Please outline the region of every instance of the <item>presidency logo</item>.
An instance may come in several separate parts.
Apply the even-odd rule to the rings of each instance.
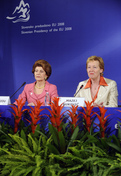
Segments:
[[[24,3],[24,0],[21,0],[19,6],[17,6],[12,14],[12,16],[7,16],[6,18],[10,20],[12,20],[13,23],[21,22],[25,22],[29,21],[30,17],[30,13],[29,15],[30,11],[30,7],[28,3]]]

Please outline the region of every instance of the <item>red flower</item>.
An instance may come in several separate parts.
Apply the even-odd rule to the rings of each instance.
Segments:
[[[72,105],[71,106],[70,110],[71,108],[71,112],[69,109],[68,112],[69,112],[68,115],[69,115],[71,119],[70,122],[73,126],[75,128],[76,128],[79,114],[76,113],[77,111],[78,106]]]
[[[101,135],[102,138],[106,137],[105,136],[105,130],[107,126],[106,127],[106,123],[108,119],[107,119],[110,115],[110,114],[105,117],[104,118],[106,111],[107,113],[107,109],[104,108],[106,107],[101,107],[99,106],[100,111],[100,115],[96,113],[95,113],[97,116],[99,120],[100,124],[98,124],[100,125],[96,124],[97,125],[100,127]]]
[[[64,104],[59,105],[59,98],[58,97],[54,97],[53,100],[50,105],[51,109],[51,110],[48,109],[49,113],[50,112],[51,116],[48,115],[50,118],[52,125],[57,128],[58,132],[61,131],[62,127],[61,125],[63,118],[62,117],[65,112],[61,113],[62,110],[64,106],[62,105]]]
[[[44,110],[39,108],[41,107],[43,103],[42,103],[38,100],[37,99],[35,106],[34,107],[30,107],[31,109],[29,114],[31,118],[31,121],[27,119],[26,119],[31,125],[32,132],[34,135],[35,131],[35,130],[37,126],[37,122],[41,119],[42,113],[40,116],[40,112]]]
[[[90,102],[89,101],[87,102],[85,101],[86,107],[82,107],[84,111],[84,112],[80,112],[83,115],[83,118],[85,119],[86,123],[85,123],[85,126],[86,126],[87,130],[90,132],[91,123],[92,123],[91,117],[94,115],[94,112],[92,113],[92,109],[94,108],[94,106],[92,106],[93,101]],[[92,113],[92,114],[91,113]]]
[[[14,112],[10,112],[13,114],[14,118],[14,123],[15,123],[14,128],[14,132],[15,134],[18,130],[18,126],[23,114],[26,110],[28,111],[28,109],[27,109],[22,110],[22,109],[25,104],[25,101],[24,103],[22,99],[19,100],[15,100],[17,101],[17,106],[13,104],[11,105],[11,109],[12,108]]]

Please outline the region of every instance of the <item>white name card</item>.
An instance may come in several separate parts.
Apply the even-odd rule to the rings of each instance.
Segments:
[[[59,97],[59,105],[63,103],[64,106],[71,107],[71,105],[77,105],[75,106],[79,105],[77,106],[83,106],[84,108],[85,104],[85,101],[84,103],[85,99],[86,98],[78,97]]]
[[[10,97],[8,96],[0,96],[0,105],[7,105],[11,104]]]

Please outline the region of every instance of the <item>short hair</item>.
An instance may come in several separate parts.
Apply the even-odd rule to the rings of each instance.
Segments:
[[[104,63],[104,62],[102,58],[97,56],[92,56],[88,58],[86,62],[86,68],[87,70],[87,66],[90,61],[98,61],[99,62],[99,66],[101,70],[102,68],[104,73]],[[100,74],[102,77],[103,73]]]
[[[38,66],[42,67],[45,72],[46,72],[47,78],[46,80],[49,78],[52,72],[52,70],[51,66],[47,61],[43,60],[39,60],[35,61],[35,62],[32,69],[32,73],[34,74],[36,66],[37,67]]]

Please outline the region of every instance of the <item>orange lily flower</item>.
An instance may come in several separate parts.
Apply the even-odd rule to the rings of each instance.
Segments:
[[[66,111],[62,113],[61,112],[64,106],[63,103],[60,105],[59,104],[59,98],[58,97],[54,97],[53,100],[50,105],[51,109],[51,110],[48,109],[49,113],[50,112],[51,116],[47,115],[48,116],[50,117],[51,122],[53,126],[57,128],[58,132],[61,131],[62,127],[61,125],[63,118],[62,117],[63,115]]]
[[[37,100],[35,105],[33,109],[33,107],[30,107],[31,109],[29,114],[31,118],[31,121],[27,119],[26,119],[31,125],[32,132],[34,135],[35,131],[36,127],[37,127],[37,123],[41,118],[42,115],[40,115],[40,112],[44,110],[39,108],[41,107],[43,103],[42,103],[38,100]]]
[[[69,109],[68,112],[69,112],[68,115],[70,116],[71,120],[72,121],[69,120],[74,127],[75,128],[76,128],[79,114],[75,113],[77,112],[78,104],[76,107],[75,105],[71,105],[71,109],[70,107],[71,111]]]
[[[102,115],[100,115],[96,113],[95,113],[97,116],[99,120],[100,124],[98,124],[100,125],[96,124],[97,125],[100,127],[101,135],[102,138],[106,137],[105,136],[105,130],[107,126],[106,127],[106,123],[108,119],[107,118],[112,114],[110,114],[105,117],[104,118],[106,111],[107,113],[107,109],[104,108],[106,107],[100,107],[99,105],[100,113]]]
[[[24,103],[22,99],[18,100],[16,98],[17,104],[17,106],[13,104],[11,104],[11,109],[15,112],[10,112],[13,114],[14,118],[14,124],[15,122],[14,128],[14,132],[15,134],[18,130],[18,126],[24,112],[29,110],[27,109],[22,110],[22,109],[25,104],[25,101]]]
[[[90,102],[88,101],[87,102],[85,101],[86,107],[82,107],[84,111],[84,112],[80,112],[83,115],[83,118],[85,119],[86,122],[85,126],[86,126],[87,130],[90,132],[90,126],[91,126],[92,120],[91,119],[92,116],[94,115],[94,112],[92,113],[92,109],[94,108],[94,106],[92,106],[93,101]],[[91,113],[92,113],[92,114]]]

